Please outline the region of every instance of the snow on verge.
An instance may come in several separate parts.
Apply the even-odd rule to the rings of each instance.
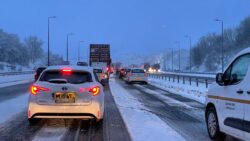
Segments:
[[[129,132],[132,139],[132,140],[137,141],[155,141],[153,140],[162,141],[182,141],[186,140],[183,137],[170,127],[158,117],[152,113],[148,112],[147,108],[143,106],[140,102],[127,91],[117,83],[114,81],[116,80],[111,78],[109,82],[111,91],[120,112]]]
[[[0,103],[0,124],[1,124],[8,120],[13,116],[14,116],[25,109],[27,107],[27,103],[29,94],[24,94],[26,95],[22,95],[13,99],[7,100]]]
[[[156,79],[154,78],[149,78],[149,80],[150,84],[162,89],[163,89],[170,92],[171,93],[181,95],[181,96],[189,98],[204,104],[205,103],[205,99],[207,91],[207,89],[205,85],[199,85],[199,87],[198,88],[194,82],[190,85],[186,83],[186,84],[174,82],[170,82],[167,80]]]
[[[8,75],[0,76],[0,88],[14,85],[26,83],[34,81],[34,75],[32,74],[23,74],[21,75]]]

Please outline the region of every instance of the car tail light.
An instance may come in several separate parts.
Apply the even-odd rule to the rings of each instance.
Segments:
[[[62,74],[65,75],[70,75],[72,73],[72,69],[70,68],[63,68],[61,71]]]
[[[84,88],[80,88],[80,92],[88,91],[89,92],[94,96],[98,95],[100,92],[100,87],[98,86],[94,86],[96,87]]]
[[[99,78],[105,78],[105,74],[103,73],[102,72],[99,76],[101,77]]]
[[[97,87],[93,87],[89,89],[89,93],[90,91],[94,97],[95,96],[99,94],[100,92],[100,87],[96,86]]]
[[[38,86],[33,86],[35,85],[31,86],[30,90],[31,94],[35,95],[40,91],[51,91],[49,90],[51,89]]]

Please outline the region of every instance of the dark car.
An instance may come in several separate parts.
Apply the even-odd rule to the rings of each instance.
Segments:
[[[122,78],[126,76],[127,72],[131,71],[130,70],[129,68],[122,68],[121,70],[120,68],[119,74],[119,78]]]
[[[86,62],[77,62],[77,66],[88,66],[88,63]]]
[[[34,78],[35,80],[36,81],[44,70],[47,68],[45,67],[38,67],[35,72]]]

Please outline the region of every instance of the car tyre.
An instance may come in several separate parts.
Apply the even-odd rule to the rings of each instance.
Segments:
[[[216,111],[214,107],[210,107],[206,112],[206,119],[207,129],[209,136],[212,140],[221,141],[225,140],[225,136],[226,137],[224,133],[220,132],[218,119],[217,116]]]
[[[29,118],[28,121],[29,121],[29,125],[34,125],[38,123],[39,121],[39,119],[31,118]]]
[[[127,84],[131,85],[133,83],[130,81],[126,81]]]

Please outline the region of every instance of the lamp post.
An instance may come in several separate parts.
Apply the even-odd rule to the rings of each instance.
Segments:
[[[173,60],[174,58],[173,53],[173,51],[174,53],[173,48],[171,48],[172,50],[172,73],[174,70],[173,65],[174,61]]]
[[[50,61],[49,63],[50,59],[50,19],[53,19],[57,17],[55,16],[52,16],[48,17],[48,56],[47,65],[50,66]]]
[[[67,63],[69,61],[68,58],[68,54],[69,56],[68,51],[68,42],[69,36],[73,35],[73,33],[68,33],[67,36],[67,47],[66,54],[67,52],[66,59]]]
[[[79,41],[78,52],[78,61],[80,61],[80,48],[82,42],[83,44],[83,41]]]
[[[189,66],[190,64],[189,69],[190,73],[192,70],[192,65],[191,61],[192,63],[191,53],[192,45],[192,41],[191,36],[187,35],[185,37],[189,39]]]
[[[224,25],[223,20],[219,19],[215,19],[216,22],[220,22],[221,24],[221,31],[222,29],[221,34],[221,58],[222,68],[222,72],[224,72],[224,46],[223,48],[224,44]]]

